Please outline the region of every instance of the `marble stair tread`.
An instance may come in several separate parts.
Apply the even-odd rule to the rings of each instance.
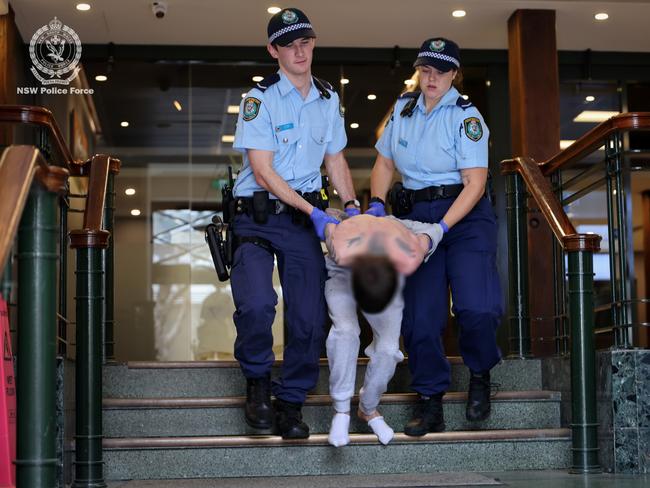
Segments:
[[[313,434],[307,439],[285,440],[278,436],[271,435],[253,436],[204,436],[141,438],[103,438],[103,449],[181,448],[204,447],[218,448],[223,447],[315,446],[328,445],[327,434]],[[491,430],[431,433],[421,437],[413,437],[397,432],[390,445],[407,444],[452,443],[460,443],[490,441],[544,440],[565,440],[570,438],[570,429],[562,428],[549,429]],[[350,434],[350,445],[378,444],[377,437],[372,434]]]
[[[154,398],[103,398],[103,409],[136,408],[194,408],[217,407],[242,407],[245,402],[245,396],[234,396],[230,397],[202,397]],[[542,390],[534,390],[530,391],[500,391],[492,395],[491,399],[495,402],[504,401],[558,401],[562,398],[559,392]],[[417,393],[394,393],[382,395],[381,404],[413,404],[417,398]],[[330,395],[308,395],[305,405],[331,405],[332,401]],[[443,402],[465,402],[467,398],[467,392],[447,392],[443,398]],[[358,403],[358,394],[352,398],[352,403]]]

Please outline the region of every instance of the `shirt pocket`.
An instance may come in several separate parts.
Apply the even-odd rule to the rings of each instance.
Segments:
[[[275,133],[278,146],[278,151],[275,152],[273,165],[277,174],[287,181],[293,180],[295,176],[294,160],[296,148],[301,138],[300,131],[294,127],[290,129],[282,130]]]
[[[315,126],[311,128],[311,136],[313,140],[317,145],[322,146],[328,144],[332,139],[332,135],[326,126]]]
[[[276,139],[280,149],[284,149],[292,144],[296,144],[300,138],[300,132],[295,128],[280,130],[276,129]]]

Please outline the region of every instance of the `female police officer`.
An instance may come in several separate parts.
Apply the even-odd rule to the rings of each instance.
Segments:
[[[430,260],[409,277],[404,291],[405,303],[402,332],[408,356],[413,388],[421,396],[414,415],[405,428],[405,434],[416,436],[444,429],[442,398],[450,383],[450,367],[442,346],[441,335],[447,322],[449,287],[452,295],[453,311],[460,325],[460,352],[471,373],[466,415],[468,420],[485,420],[490,414],[490,369],[501,360],[495,334],[500,319],[502,303],[496,267],[496,220],[490,203],[484,196],[487,173],[489,132],[478,110],[461,96],[452,83],[459,76],[460,58],[458,45],[445,38],[433,38],[424,42],[414,64],[419,74],[419,90],[401,95],[376,147],[378,154],[371,176],[371,215],[384,214],[384,202],[395,168],[401,173],[403,184],[391,192],[394,213],[402,218],[439,224],[441,240]]]

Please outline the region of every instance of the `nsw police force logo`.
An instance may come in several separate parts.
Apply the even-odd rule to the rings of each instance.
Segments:
[[[439,40],[435,40],[430,43],[430,47],[433,51],[438,52],[444,51],[445,43],[443,40],[437,39]]]
[[[78,75],[80,69],[79,64],[82,49],[80,40],[75,31],[54,17],[49,23],[36,31],[30,41],[29,53],[33,64],[31,71],[38,80],[44,85],[50,85],[54,84],[67,85]]]
[[[282,19],[285,24],[293,24],[298,21],[298,17],[297,15],[294,11],[290,10],[285,10],[282,15]]]

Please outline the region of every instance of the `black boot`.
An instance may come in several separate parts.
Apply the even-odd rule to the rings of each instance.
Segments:
[[[309,437],[309,427],[302,421],[301,404],[288,402],[277,398],[274,404],[276,412],[276,428],[283,439],[303,439]]]
[[[420,396],[413,415],[405,427],[404,434],[411,436],[422,436],[430,432],[442,432],[445,428],[442,401],[443,393],[439,393],[428,397]]]
[[[272,425],[274,413],[272,408],[270,394],[271,390],[270,385],[270,378],[268,377],[260,378],[247,379],[247,396],[245,408],[245,419],[248,425],[257,429],[270,429]]]
[[[466,408],[466,417],[468,421],[481,421],[485,420],[489,417],[491,412],[490,395],[490,372],[482,373],[470,372],[470,376],[468,396]]]

